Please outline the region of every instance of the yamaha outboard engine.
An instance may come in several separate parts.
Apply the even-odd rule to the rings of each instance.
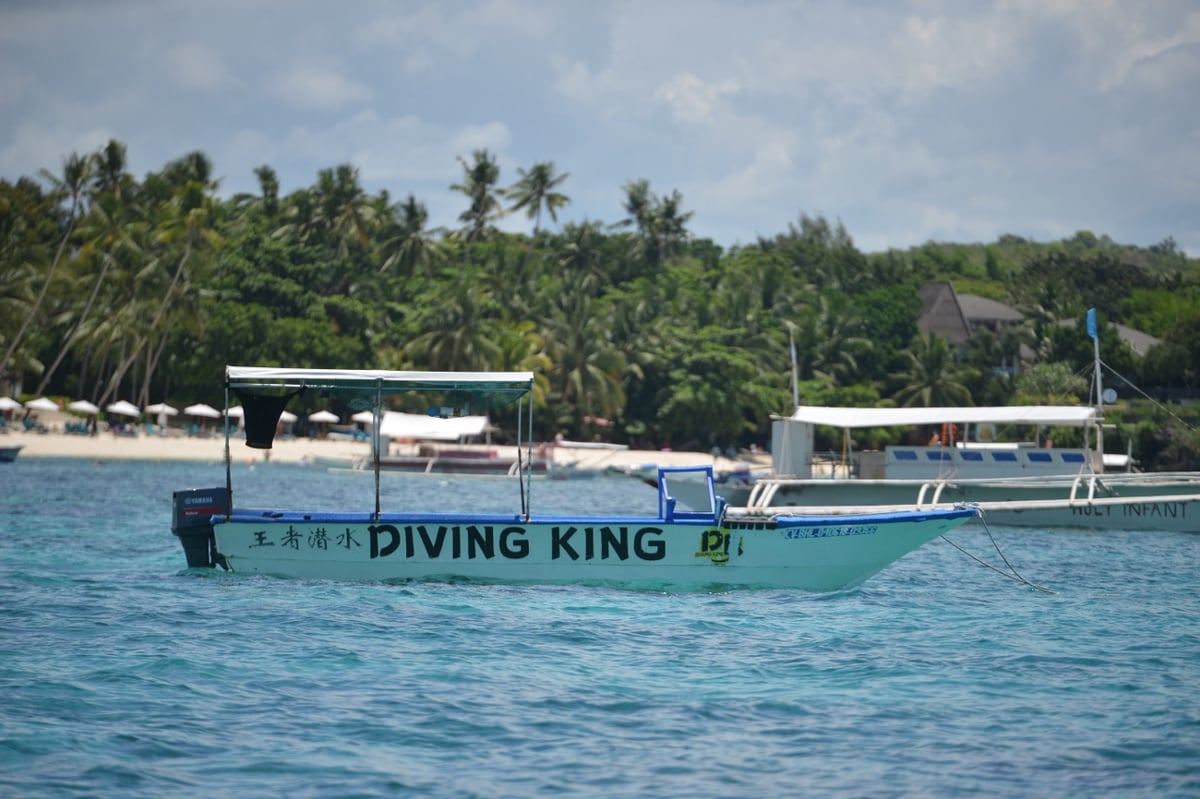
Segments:
[[[188,567],[227,567],[222,556],[216,551],[215,538],[210,521],[212,516],[225,514],[227,510],[227,490],[224,486],[215,488],[178,490],[173,495],[172,532],[179,538],[184,550]]]

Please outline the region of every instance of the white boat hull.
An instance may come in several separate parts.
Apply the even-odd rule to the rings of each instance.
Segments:
[[[391,581],[462,579],[492,582],[614,584],[634,587],[747,586],[829,591],[853,586],[913,550],[974,517],[976,510],[960,508],[934,511],[795,517],[740,516],[717,524],[711,519],[602,518],[584,517],[536,518],[527,522],[516,516],[424,516],[385,514],[376,522],[364,514],[348,514],[241,511],[211,520],[216,554],[231,571],[307,579]]]

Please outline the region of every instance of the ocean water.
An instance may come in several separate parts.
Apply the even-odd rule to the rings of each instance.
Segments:
[[[108,463],[24,458],[0,468],[0,797],[534,797],[1059,796],[1200,797],[1200,536],[1165,533],[1097,533],[992,527],[990,532],[1013,566],[1052,595],[1002,578],[937,540],[853,590],[817,595],[792,591],[640,592],[616,588],[302,582],[187,571],[170,526],[172,490],[224,484],[221,464]],[[300,466],[238,464],[233,478],[238,504],[334,508],[373,505],[372,479]],[[533,485],[535,510],[654,509],[653,492],[621,477]],[[514,506],[513,484],[384,476],[384,508],[409,502]],[[986,530],[968,526],[951,537],[971,551],[997,562]]]

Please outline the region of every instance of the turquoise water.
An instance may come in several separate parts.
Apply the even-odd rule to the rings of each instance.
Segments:
[[[340,584],[188,573],[170,526],[172,490],[223,484],[220,464],[125,464],[25,458],[0,470],[0,797],[428,797],[1200,796],[1200,628],[1196,590],[1200,535],[991,529],[1006,556],[1026,577],[1057,592],[1045,594],[1000,578],[939,540],[903,559],[858,589],[821,596],[780,590],[680,594],[577,587]],[[234,479],[239,504],[334,508],[373,504],[372,479],[288,465],[237,466]],[[534,485],[535,510],[654,510],[654,492],[628,480],[612,479]],[[384,505],[475,502],[509,510],[516,500],[510,483],[384,477]],[[969,526],[951,536],[976,554],[990,554],[985,530]]]

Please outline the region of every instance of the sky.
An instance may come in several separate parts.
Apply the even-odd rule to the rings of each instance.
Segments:
[[[805,215],[842,223],[861,251],[876,252],[929,242],[988,242],[1006,234],[1050,242],[1085,230],[1143,248],[1171,238],[1191,256],[1200,256],[1200,8],[1196,0],[632,0],[34,0],[0,0],[0,179],[59,173],[69,153],[91,153],[113,138],[127,145],[130,170],[140,177],[198,149],[212,161],[222,197],[259,190],[254,168],[267,164],[278,173],[283,193],[314,185],[320,170],[352,163],[367,192],[386,190],[396,203],[411,195],[428,207],[431,226],[456,227],[467,198],[451,190],[477,149],[496,157],[503,187],[539,162],[552,162],[570,201],[556,223],[623,222],[626,184],[645,179],[660,198],[679,191],[692,234],[729,247],[785,233]],[[532,220],[515,213],[501,228],[531,231]]]

